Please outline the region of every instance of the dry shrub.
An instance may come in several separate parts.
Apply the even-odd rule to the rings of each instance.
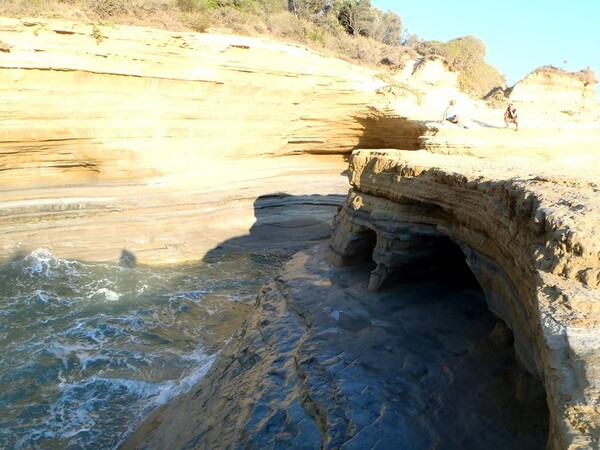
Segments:
[[[87,0],[86,5],[88,9],[102,19],[109,19],[116,16],[121,16],[127,13],[130,9],[130,4],[129,0]]]
[[[325,47],[343,59],[372,67],[378,67],[381,61],[386,55],[389,50],[388,46],[384,44],[362,36],[351,36],[344,33],[327,40]]]
[[[247,31],[243,34],[255,36],[260,34],[264,35],[265,33],[260,32],[260,30],[267,31],[267,26],[263,18],[263,17],[251,14],[248,14],[244,23],[244,29]]]
[[[336,14],[313,14],[308,18],[292,14],[287,11],[288,0],[0,0],[0,13],[11,16],[36,15],[67,18],[92,22],[105,21],[117,24],[149,26],[177,31],[184,30],[205,31],[210,27],[220,28],[224,32],[254,36],[261,35],[302,44],[328,55],[381,70],[393,71],[401,69],[407,59],[415,57],[417,48],[387,45],[377,40],[361,36],[349,36],[339,22]],[[486,67],[478,67],[473,73],[469,73],[474,84],[463,83],[462,87],[466,90],[473,92],[476,84],[482,84],[480,95],[489,91],[489,83],[500,75]],[[420,52],[433,53],[442,44],[434,41],[422,41],[416,44],[424,47]],[[473,38],[455,40],[454,47],[472,43],[485,51],[485,47]],[[580,76],[595,82],[594,73],[582,72]],[[455,48],[448,48],[449,56],[454,56],[453,62],[459,62],[459,55],[450,55]],[[462,70],[463,75],[469,71]]]
[[[234,8],[230,7],[223,7],[211,12],[211,18],[213,22],[220,27],[225,29],[232,30],[235,24],[244,23],[244,17],[243,13]]]
[[[595,86],[598,82],[594,70],[589,67],[585,67],[587,68],[581,70],[577,74],[582,81],[583,81],[585,86],[590,85]]]
[[[29,16],[34,16],[40,14],[45,8],[44,2],[41,0],[2,0],[0,3],[0,14],[12,17]]]
[[[261,36],[268,35],[268,28],[265,22],[261,20],[256,22],[253,25],[254,30],[256,34]]]
[[[204,12],[191,12],[183,14],[181,19],[186,26],[190,29],[197,32],[205,32],[211,25],[211,20],[208,14]]]
[[[484,61],[476,61],[465,67],[459,72],[458,79],[458,83],[460,90],[473,96],[473,97],[482,98],[492,90],[497,87],[505,88],[506,84],[503,76],[498,72],[496,68],[488,64]]]
[[[242,20],[238,22],[230,22],[227,28],[234,34],[239,34],[243,36],[255,36],[259,34],[257,31],[259,29],[266,29],[267,27],[260,17],[254,16],[250,14],[241,13]],[[217,23],[218,26],[222,24]]]
[[[380,55],[379,64],[387,66],[392,70],[400,70],[404,68],[407,60],[416,58],[419,56],[411,48],[399,46],[382,46],[380,50]]]
[[[206,12],[218,9],[219,7],[217,0],[176,0],[176,3],[180,10],[187,13],[200,12]]]
[[[499,86],[494,88],[483,98],[486,102],[489,107],[498,109],[506,107],[512,88],[503,88]]]
[[[271,34],[280,38],[284,38],[289,39],[295,42],[306,42],[307,26],[307,21],[287,12],[283,12],[266,17],[267,23],[267,28]]]

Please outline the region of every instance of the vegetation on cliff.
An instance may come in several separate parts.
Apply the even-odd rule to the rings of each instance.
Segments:
[[[106,25],[115,24],[148,26],[176,31],[192,30],[201,32],[216,28],[226,33],[269,37],[302,44],[322,52],[360,64],[388,71],[402,69],[405,59],[433,55],[444,58],[450,70],[458,72],[459,89],[475,97],[483,97],[490,92],[505,88],[505,80],[498,70],[485,61],[486,45],[475,36],[459,37],[446,42],[424,40],[405,31],[401,16],[391,11],[384,11],[371,6],[371,0],[3,0],[0,4],[0,14],[13,17],[32,16],[60,17]],[[595,85],[594,72],[583,70],[580,75]]]
[[[416,50],[421,56],[438,55],[443,57],[451,70],[459,72],[458,78],[459,86],[461,90],[477,97],[483,97],[495,88],[505,86],[505,79],[496,68],[485,62],[486,48],[484,42],[474,36],[459,37],[446,42],[421,40],[416,36],[409,36],[406,43]]]

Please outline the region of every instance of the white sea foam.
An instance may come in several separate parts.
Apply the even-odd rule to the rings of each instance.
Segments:
[[[49,251],[45,249],[38,249],[33,251],[29,256],[25,258],[24,262],[29,263],[29,266],[23,268],[24,272],[32,276],[38,276],[36,275],[46,276],[50,276],[50,262],[53,257]]]
[[[77,262],[55,257],[48,249],[41,248],[33,251],[31,254],[24,258],[22,262],[28,265],[22,268],[24,272],[31,276],[53,277],[55,271],[59,270],[72,277],[79,275],[77,268],[78,263]]]
[[[69,329],[64,334],[65,337],[70,337],[87,342],[94,342],[100,347],[115,342],[119,337],[126,336],[128,340],[136,342],[140,334],[135,332],[144,329],[146,325],[144,321],[138,317],[133,316],[113,317],[103,314],[97,314],[97,315],[81,321]]]
[[[214,362],[217,355],[207,355],[201,352],[198,352],[188,356],[188,358],[198,362],[194,371],[183,378],[178,383],[172,382],[168,382],[164,384],[159,393],[152,403],[154,407],[165,403],[174,397],[181,395],[190,391],[206,374]]]
[[[187,292],[183,293],[179,293],[175,295],[170,296],[169,299],[170,301],[183,300],[195,300],[193,301],[201,300],[204,296],[206,291],[202,291],[198,290],[196,291]]]
[[[71,344],[53,343],[45,350],[49,353],[60,359],[66,371],[69,367],[69,360],[72,356],[80,360],[79,356],[88,354],[95,348],[80,344]]]
[[[197,351],[184,357],[197,362],[191,372],[180,380],[169,380],[154,382],[118,377],[113,378],[95,375],[81,381],[69,382],[60,374],[59,395],[51,404],[48,418],[42,423],[30,428],[15,444],[15,448],[43,448],[46,441],[52,441],[56,446],[57,440],[69,440],[71,448],[90,448],[91,443],[97,448],[118,448],[119,443],[114,440],[114,436],[99,434],[98,430],[106,429],[106,417],[118,415],[116,408],[125,408],[137,414],[138,420],[151,410],[177,396],[187,392],[204,376],[215,359],[217,355],[206,355],[200,347]],[[82,350],[83,346],[54,345],[54,350],[58,353],[68,354]],[[131,421],[133,427],[137,422]]]
[[[50,299],[50,295],[47,293],[41,290],[35,290],[34,293],[33,298],[38,299],[43,303],[46,304],[48,304]]]
[[[107,288],[101,288],[92,293],[91,297],[94,297],[98,295],[103,295],[107,301],[117,301],[121,298],[121,294]]]
[[[104,325],[106,326],[116,333],[121,334],[125,333],[127,331],[139,330],[145,328],[145,324],[143,320],[139,317],[131,315],[126,315],[128,316],[114,317],[110,318],[110,322],[118,325],[119,326]]]
[[[88,365],[101,361],[111,362],[114,359],[106,355],[90,353],[83,352],[76,355],[79,361],[81,368],[85,371],[88,367]]]
[[[2,360],[15,376],[0,378],[0,391],[11,393],[14,385],[14,401],[10,399],[6,415],[0,415],[0,448],[116,448],[116,436],[154,407],[190,390],[205,374],[217,356],[207,354],[202,350],[204,318],[208,315],[220,315],[225,309],[223,303],[240,299],[239,289],[247,298],[245,282],[222,277],[228,275],[225,264],[208,272],[203,265],[163,270],[141,266],[128,270],[109,264],[88,264],[56,258],[49,250],[39,249],[7,268],[4,284],[10,290],[0,312],[0,338],[9,343]],[[29,386],[37,383],[33,395],[20,388],[21,381]],[[241,274],[249,278],[248,286],[255,282],[251,274]]]

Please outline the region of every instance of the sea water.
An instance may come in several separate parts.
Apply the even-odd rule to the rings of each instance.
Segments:
[[[282,258],[268,254],[250,253],[224,254],[210,261],[167,267],[140,266],[124,268],[114,264],[91,264],[57,258],[46,250],[40,249],[0,267],[0,449],[109,449],[118,447],[124,436],[135,427],[149,411],[177,395],[188,391],[206,372],[227,340],[239,326],[253,303],[260,286],[281,266]]]

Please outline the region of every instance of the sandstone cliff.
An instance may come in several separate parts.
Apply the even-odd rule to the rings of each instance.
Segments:
[[[510,97],[521,111],[522,131],[503,130],[502,112],[458,93],[454,77],[435,60],[416,62],[394,76],[378,74],[295,46],[244,37],[165,32],[140,28],[99,26],[56,20],[0,19],[0,85],[4,100],[0,108],[4,120],[0,135],[0,257],[4,259],[40,247],[50,248],[58,257],[115,261],[123,249],[134,254],[139,262],[164,263],[197,258],[226,239],[247,232],[254,222],[254,200],[264,194],[342,194],[347,190],[342,155],[357,149],[401,149],[410,151],[358,151],[352,156],[350,170],[352,189],[338,218],[331,245],[331,261],[341,265],[371,259],[378,265],[368,277],[356,277],[363,287],[351,295],[361,299],[398,277],[460,247],[484,293],[488,308],[512,329],[518,363],[543,384],[551,417],[549,448],[593,448],[599,446],[598,295],[600,246],[594,228],[599,221],[597,153],[600,141],[597,98],[573,80],[534,74],[515,87]],[[316,250],[298,258],[254,314],[208,380],[222,376],[229,381],[221,391],[201,385],[177,405],[186,409],[196,394],[214,406],[245,412],[236,429],[267,430],[274,424],[291,424],[285,433],[302,432],[320,442],[339,443],[342,435],[351,439],[364,428],[362,444],[378,437],[378,416],[393,422],[386,414],[395,407],[360,397],[366,387],[331,378],[331,371],[355,364],[350,356],[339,361],[325,352],[317,363],[309,357],[326,340],[332,353],[344,351],[325,338],[333,326],[355,334],[344,335],[351,344],[380,325],[386,335],[403,323],[386,323],[386,312],[364,312],[360,300],[344,313],[345,297],[332,296],[326,319],[319,316],[325,306],[303,302],[316,299],[337,282],[344,290],[351,275],[325,264]],[[263,389],[256,403],[236,404],[230,395],[248,370],[256,370],[254,381],[281,363],[292,368]],[[470,127],[467,131],[438,121],[450,98],[458,99]],[[143,438],[155,443],[177,431],[162,411],[152,418],[150,428],[163,421],[165,428]],[[361,398],[350,419],[326,399]],[[288,340],[289,348],[276,349],[265,330]],[[395,365],[385,375],[394,389],[410,389],[394,378]],[[270,327],[262,319],[268,310],[286,326]],[[268,397],[282,379],[292,391]],[[423,372],[407,361],[406,373],[419,379]],[[361,347],[359,362],[371,365],[369,349]],[[515,383],[525,404],[528,383]],[[292,403],[297,416],[276,415]],[[382,356],[390,347],[380,341],[375,346]],[[240,366],[238,373],[227,372],[230,363]],[[448,353],[468,351],[468,343]],[[288,324],[299,334],[286,335]],[[453,366],[442,362],[435,372]],[[189,439],[199,443],[203,436],[191,435]],[[293,275],[309,260],[302,275]],[[426,442],[437,442],[433,431]],[[309,308],[315,320],[305,320]],[[290,394],[289,403],[276,401]],[[525,429],[533,441],[540,437]]]
[[[0,257],[4,259],[45,246],[59,256],[93,260],[116,260],[123,249],[136,253],[141,262],[163,263],[197,258],[223,239],[248,231],[252,215],[252,200],[273,190],[299,194],[317,194],[345,169],[340,157],[334,165],[319,158],[304,158],[305,164],[273,156],[310,153],[348,154],[353,148],[418,148],[425,121],[437,115],[439,91],[424,73],[436,74],[445,97],[459,92],[442,69],[431,62],[404,74],[417,84],[393,86],[375,72],[292,45],[238,36],[167,32],[143,28],[87,24],[63,20],[1,18],[0,23],[0,86],[4,100],[0,108],[4,120],[0,135],[0,162],[3,200],[1,218]],[[239,216],[231,216],[224,206],[242,190],[247,193]],[[197,232],[199,204],[203,213],[214,211],[209,229]],[[337,177],[331,194],[345,191],[344,177]],[[297,178],[302,172],[309,178],[301,183]],[[266,187],[271,176],[276,187]]]
[[[469,157],[432,155],[427,153],[357,152],[351,161],[351,183],[354,189],[349,195],[332,239],[333,260],[342,264],[371,256],[378,266],[371,274],[370,288],[378,289],[388,280],[425,261],[431,264],[443,259],[447,238],[459,245],[484,292],[490,310],[505,321],[514,334],[516,355],[527,370],[544,381],[551,415],[550,448],[596,448],[600,441],[600,378],[598,374],[600,293],[600,243],[594,233],[600,217],[599,189],[600,171],[596,168],[588,173],[589,181],[575,172],[565,177],[564,167],[534,159],[500,159],[490,164]],[[376,233],[376,240],[371,239],[369,232]],[[585,172],[585,167],[579,167],[582,176]]]
[[[587,122],[590,126],[593,121],[598,119],[598,96],[591,81],[584,78],[582,74],[575,74],[555,69],[538,69],[514,85],[510,94],[510,101],[520,105],[524,112],[532,112],[531,123],[541,126],[553,124],[558,127],[575,123],[580,127]]]
[[[541,448],[546,436],[548,449],[596,449],[600,443],[599,370],[600,243],[594,233],[600,214],[598,169],[581,176],[565,176],[564,167],[533,157],[484,159],[467,156],[386,150],[353,152],[348,175],[352,188],[335,221],[327,265],[321,248],[296,256],[277,279],[265,287],[251,316],[208,376],[189,393],[154,413],[127,442],[124,448],[158,448],[168,444],[178,448],[208,448],[216,446],[320,448],[433,448],[438,444],[450,448]],[[489,309],[500,320],[495,327],[482,314],[474,292],[445,294],[438,305],[414,278],[439,276],[460,283],[457,268],[465,258]],[[514,344],[516,365],[502,368],[502,382],[496,379],[490,362]],[[550,417],[548,435],[544,431],[540,402],[547,405]],[[499,403],[514,410],[497,409],[498,396],[488,397],[500,385],[506,398]],[[433,357],[424,343],[431,341],[437,351]],[[467,334],[476,340],[458,343]],[[377,264],[370,274],[365,262]],[[488,407],[477,406],[482,398]]]
[[[253,220],[252,202],[260,195],[283,191],[293,194],[342,193],[346,190],[342,158],[273,159],[277,154],[345,152],[366,138],[356,117],[368,117],[374,90],[383,83],[373,73],[295,46],[242,37],[169,32],[131,27],[96,26],[60,20],[0,19],[0,40],[3,44],[0,62],[3,126],[0,132],[0,163],[2,182],[1,236],[0,246],[3,259],[41,247],[50,248],[57,256],[93,260],[116,260],[123,249],[133,252],[141,262],[163,263],[201,258],[204,253],[224,239],[247,232]]]

